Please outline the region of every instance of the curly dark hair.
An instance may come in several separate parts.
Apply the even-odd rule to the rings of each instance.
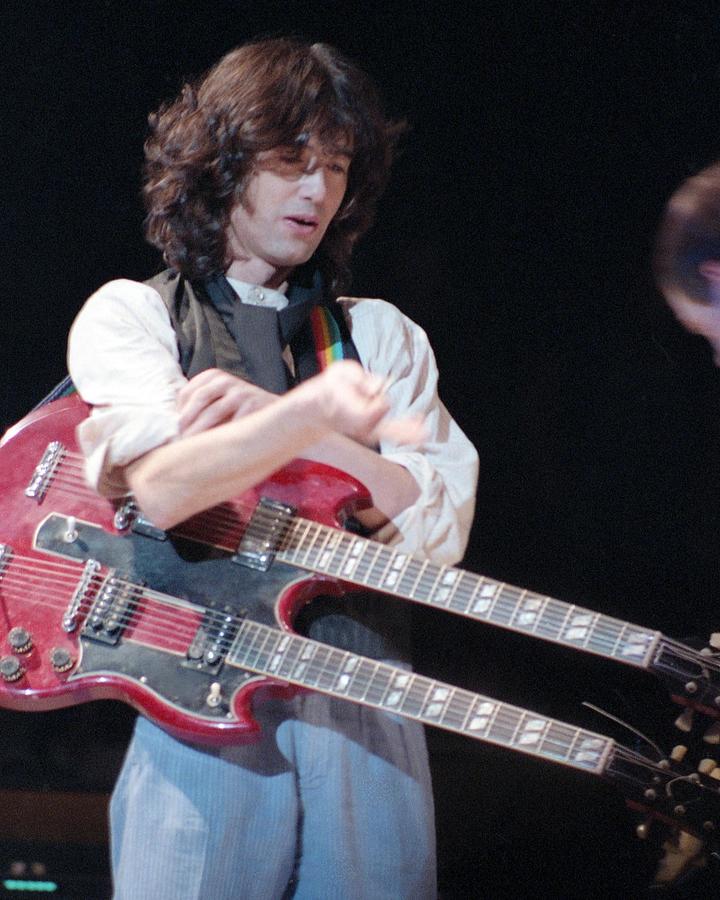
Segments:
[[[369,77],[332,47],[318,43],[310,45],[287,37],[248,43],[228,53],[197,83],[185,85],[179,97],[149,117],[150,133],[145,145],[145,172],[146,236],[162,253],[167,264],[191,279],[223,273],[228,265],[225,232],[231,210],[241,198],[258,153],[285,145],[300,145],[313,134],[323,143],[342,137],[351,141],[353,151],[345,197],[318,250],[318,259],[332,291],[339,292],[349,281],[349,261],[354,243],[372,225],[378,200],[387,183],[395,146],[405,125],[385,119],[376,89]]]
[[[654,263],[654,271],[657,283],[662,292],[668,295],[679,294],[690,300],[703,303],[710,302],[708,282],[700,270],[701,264],[709,260],[720,260],[720,163],[714,163],[682,183],[669,200],[658,233]]]

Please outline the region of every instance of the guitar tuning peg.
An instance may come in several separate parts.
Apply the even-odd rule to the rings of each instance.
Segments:
[[[676,745],[672,750],[670,754],[670,758],[675,762],[682,762],[688,750],[687,746],[683,745]]]
[[[703,737],[705,743],[713,745],[720,744],[720,721],[714,721],[706,730]]]
[[[688,707],[680,715],[676,720],[674,724],[681,731],[689,733],[692,729],[694,714],[694,710]]]
[[[715,632],[710,635],[709,643],[710,647],[716,650],[720,650],[720,632]]]
[[[697,767],[698,772],[705,775],[710,775],[710,773],[717,769],[717,762],[710,758],[705,758],[700,761]]]
[[[642,822],[636,826],[636,836],[641,840],[646,840],[650,833],[652,825],[653,819],[652,817],[648,817]]]
[[[667,887],[677,881],[680,876],[686,874],[694,868],[699,868],[706,864],[706,858],[703,851],[705,847],[701,839],[681,830],[674,838],[666,840],[663,844],[664,855],[659,863],[655,877],[654,886],[659,887]]]

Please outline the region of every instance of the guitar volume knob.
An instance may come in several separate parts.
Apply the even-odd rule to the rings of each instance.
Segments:
[[[33,645],[32,638],[29,632],[23,627],[13,627],[8,634],[8,642],[13,651],[17,653],[27,653],[32,649]]]
[[[6,682],[13,682],[18,680],[24,675],[25,670],[18,659],[13,656],[0,657],[0,678]]]
[[[50,653],[50,660],[52,668],[55,672],[60,673],[66,672],[75,664],[72,655],[64,648],[53,648]]]

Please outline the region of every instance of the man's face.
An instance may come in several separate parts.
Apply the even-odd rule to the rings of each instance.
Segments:
[[[704,303],[694,301],[679,291],[666,292],[666,299],[675,316],[688,331],[704,336],[713,348],[715,365],[720,366],[720,260],[707,260],[699,265],[699,271],[706,281],[708,302]]]
[[[279,147],[259,155],[241,201],[232,210],[226,236],[231,262],[226,274],[244,281],[276,287],[286,279],[292,269],[308,260],[320,244],[330,223],[340,207],[346,190],[351,156],[349,146],[323,146],[312,136],[305,146]]]

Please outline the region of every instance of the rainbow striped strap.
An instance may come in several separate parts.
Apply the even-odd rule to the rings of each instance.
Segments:
[[[318,371],[322,371],[333,362],[345,357],[342,338],[337,322],[328,308],[322,304],[311,309],[310,320]]]

